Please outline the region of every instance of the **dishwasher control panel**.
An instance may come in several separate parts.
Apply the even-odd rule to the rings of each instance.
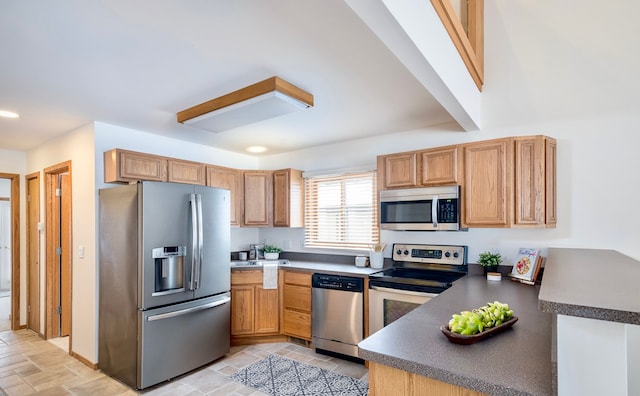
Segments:
[[[312,287],[317,288],[339,290],[354,292],[363,292],[364,286],[364,279],[360,278],[337,275],[319,274],[312,274]]]

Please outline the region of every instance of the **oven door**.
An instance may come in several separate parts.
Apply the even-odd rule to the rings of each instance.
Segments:
[[[415,291],[411,291],[389,288],[378,286],[371,286],[369,293],[369,334],[371,335],[424,303],[437,296],[438,294]]]

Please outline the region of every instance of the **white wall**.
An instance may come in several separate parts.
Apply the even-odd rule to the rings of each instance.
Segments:
[[[92,194],[95,188],[94,168],[93,126],[91,124],[79,128],[44,144],[28,152],[27,173],[41,171],[41,220],[45,219],[45,206],[44,169],[71,160],[72,192],[72,327],[72,351],[90,360],[95,354],[94,339],[96,316],[94,301],[95,297],[96,276],[94,254],[95,236],[93,222],[96,210]],[[41,274],[41,332],[44,332],[45,290],[45,270]],[[45,242],[46,238],[43,234],[41,240],[40,261],[45,269]],[[86,249],[84,258],[79,258],[78,251],[81,245]]]

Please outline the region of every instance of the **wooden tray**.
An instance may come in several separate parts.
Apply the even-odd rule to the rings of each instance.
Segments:
[[[457,344],[467,345],[475,343],[489,337],[493,335],[501,332],[509,328],[518,320],[518,316],[513,316],[512,318],[498,326],[493,327],[482,332],[472,335],[463,335],[456,333],[450,331],[448,325],[444,325],[440,328],[443,334],[448,338],[450,342]]]

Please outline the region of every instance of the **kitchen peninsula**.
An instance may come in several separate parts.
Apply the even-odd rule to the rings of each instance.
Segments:
[[[552,335],[551,315],[538,310],[538,287],[521,284],[505,279],[499,282],[488,281],[482,276],[468,275],[455,282],[452,287],[433,299],[359,343],[361,357],[369,361],[370,395],[375,396],[389,394],[419,395],[424,394],[454,394],[449,392],[462,388],[470,395],[492,394],[537,395],[548,395],[552,393],[551,369]],[[487,302],[496,300],[508,303],[518,318],[513,327],[477,343],[469,345],[452,344],[441,332],[440,326],[447,324],[452,314],[482,306]]]
[[[470,394],[515,395],[613,394],[628,395],[637,394],[640,385],[630,373],[638,372],[640,343],[640,295],[636,282],[640,277],[640,262],[612,250],[570,249],[553,249],[549,251],[541,286],[532,287],[504,279],[500,282],[491,282],[480,276],[467,276],[455,282],[449,290],[359,343],[361,357],[370,361],[370,387],[372,396],[385,394],[389,392],[418,395],[428,387],[430,394],[443,394],[463,388]],[[495,300],[508,303],[519,319],[512,328],[472,345],[451,344],[440,331],[440,326],[447,323],[453,313],[474,308]],[[557,314],[557,328],[552,318]],[[625,274],[624,280],[614,274]]]

